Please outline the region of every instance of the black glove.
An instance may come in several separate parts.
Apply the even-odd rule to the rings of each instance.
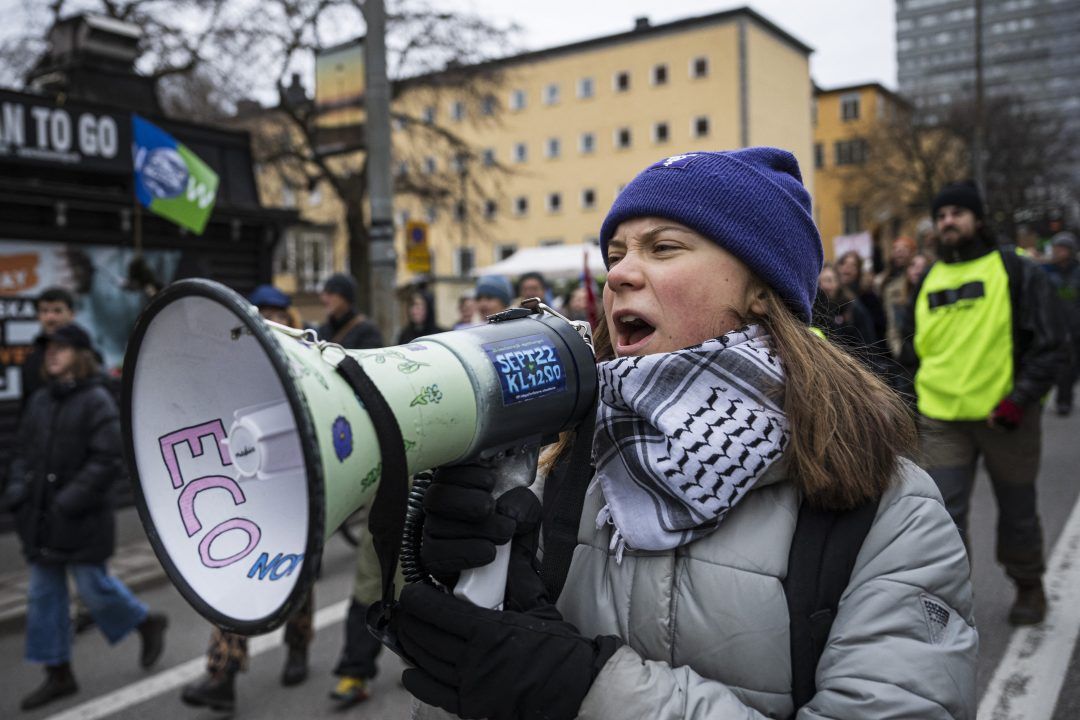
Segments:
[[[416,667],[403,672],[402,683],[416,698],[464,718],[568,720],[577,716],[581,703],[599,672],[622,642],[614,636],[584,637],[549,604],[525,613],[484,609],[461,600],[428,585],[419,583],[405,586],[391,624],[403,648]]]
[[[425,493],[423,503],[425,514],[422,537],[421,560],[428,572],[445,585],[452,586],[461,570],[484,566],[495,559],[495,546],[509,541],[513,536],[515,525],[514,520],[496,513],[496,503],[491,494],[497,476],[490,467],[479,465],[460,465],[440,468],[435,473],[432,484]]]

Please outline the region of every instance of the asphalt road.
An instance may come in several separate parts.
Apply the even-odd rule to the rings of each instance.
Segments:
[[[178,719],[220,718],[220,714],[186,707],[179,702],[178,680],[196,673],[209,637],[209,626],[194,613],[171,586],[162,585],[140,594],[145,602],[170,615],[171,625],[163,658],[152,672],[144,672],[137,665],[138,641],[132,637],[111,648],[94,630],[76,638],[74,666],[81,688],[80,694],[33,713],[18,712],[18,699],[39,681],[40,670],[21,662],[23,638],[20,632],[8,632],[0,637],[0,717],[35,720],[63,713],[64,718],[81,716],[63,711],[101,709],[106,699],[114,710],[88,717]],[[343,712],[327,697],[334,680],[330,675],[342,643],[342,603],[347,599],[352,577],[352,553],[337,536],[328,543],[322,577],[316,588],[316,601],[325,625],[317,634],[311,650],[311,673],[306,683],[293,689],[281,688],[278,679],[284,658],[284,647],[272,647],[252,657],[248,672],[238,678],[239,716],[263,718],[408,718],[409,697],[399,684],[401,663],[386,651],[380,658],[380,674],[374,681],[372,699]],[[976,488],[971,525],[976,615],[981,641],[978,685],[981,697],[1007,647],[1012,630],[1004,620],[1013,598],[1011,585],[993,558],[996,510],[987,479],[981,476]],[[1049,555],[1076,501],[1080,487],[1080,414],[1061,419],[1049,412],[1044,415],[1044,449],[1039,502]],[[1074,650],[1062,691],[1052,720],[1069,720],[1080,716],[1080,657]],[[121,512],[121,536],[138,533],[137,520],[130,509]],[[0,565],[9,566],[18,561],[4,556]]]

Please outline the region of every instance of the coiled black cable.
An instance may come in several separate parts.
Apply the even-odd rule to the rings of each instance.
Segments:
[[[424,518],[423,499],[433,480],[433,471],[425,471],[414,474],[407,500],[406,518],[403,529],[400,553],[400,563],[405,583],[423,582],[434,584],[423,566],[420,556]]]

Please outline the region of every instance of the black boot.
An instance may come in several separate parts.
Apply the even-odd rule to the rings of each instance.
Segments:
[[[140,665],[144,668],[149,668],[160,658],[164,647],[164,633],[169,621],[164,614],[150,613],[137,627],[141,640]]]
[[[46,666],[46,681],[23,699],[20,706],[23,711],[31,710],[42,706],[54,700],[74,694],[79,690],[68,663],[54,666]]]
[[[303,682],[308,677],[308,659],[307,648],[301,648],[289,647],[287,656],[281,678],[281,684],[284,686],[294,686]]]
[[[1017,595],[1014,604],[1010,610],[1008,618],[1009,623],[1015,626],[1032,625],[1041,623],[1046,615],[1047,603],[1045,592],[1041,580],[1017,582]]]
[[[181,700],[188,705],[198,707],[207,707],[219,711],[233,711],[235,707],[235,689],[234,685],[235,673],[223,672],[216,674],[208,674],[202,678],[185,686],[182,691]]]

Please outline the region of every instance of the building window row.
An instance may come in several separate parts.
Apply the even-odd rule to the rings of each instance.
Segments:
[[[857,138],[856,139],[841,141],[836,141],[834,145],[835,165],[839,166],[863,164],[866,160],[868,147],[865,139]]]
[[[616,149],[628,149],[633,146],[634,134],[631,127],[620,127],[613,132],[613,144]],[[711,124],[709,116],[698,116],[691,121],[690,133],[693,138],[707,138],[711,132]],[[670,123],[666,121],[658,121],[652,125],[652,141],[657,144],[667,144],[672,138]],[[595,132],[588,131],[580,134],[578,140],[578,152],[583,155],[590,155],[597,151],[597,137]],[[562,156],[563,148],[560,137],[550,137],[543,141],[544,157],[548,159],[557,159]],[[527,142],[517,142],[512,145],[511,156],[513,163],[520,164],[529,162],[529,151]],[[484,164],[490,165],[495,163],[495,149],[488,148],[483,151]]]

